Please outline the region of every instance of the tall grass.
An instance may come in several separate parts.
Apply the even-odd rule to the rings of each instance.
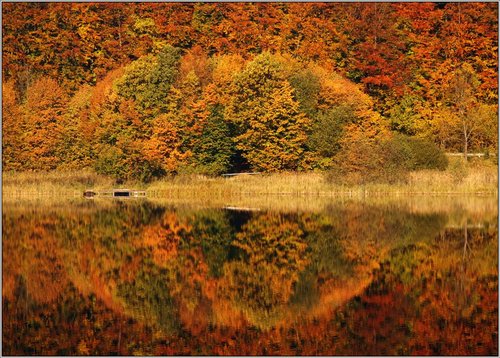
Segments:
[[[445,171],[427,170],[411,172],[407,180],[392,184],[343,185],[327,180],[327,175],[322,172],[264,174],[253,176],[239,176],[227,178],[219,177],[214,178],[198,175],[183,175],[168,177],[148,184],[134,183],[126,183],[118,186],[122,188],[146,189],[148,198],[167,198],[172,201],[212,202],[216,201],[225,202],[231,201],[240,203],[260,197],[262,201],[279,201],[281,197],[294,197],[301,198],[305,201],[321,197],[352,197],[403,196],[416,194],[435,195],[469,194],[498,195],[498,167],[493,163],[483,160],[465,164],[457,157]],[[69,172],[29,172],[19,173],[7,172],[2,175],[3,196],[14,197],[39,196],[81,196],[84,190],[89,188],[99,190],[117,187],[113,179],[89,171]]]
[[[48,196],[52,197],[67,196],[81,196],[84,190],[90,188],[101,189],[113,187],[114,183],[113,179],[100,175],[88,170],[80,171],[59,171],[37,172],[2,172],[2,193],[3,197],[17,197]]]
[[[327,176],[323,172],[291,173],[263,174],[259,176],[239,176],[228,178],[211,178],[200,176],[181,176],[168,178],[155,182],[148,186],[148,195],[156,197],[171,197],[196,198],[220,196],[247,196],[264,195],[281,196],[285,195],[302,196],[380,196],[388,195],[425,194],[441,195],[446,194],[482,194],[489,195],[498,193],[498,167],[486,161],[465,164],[456,159],[446,171],[433,170],[424,170],[411,172],[407,180],[402,180],[398,183],[392,184],[383,184],[371,183],[363,185],[343,185],[327,180]]]

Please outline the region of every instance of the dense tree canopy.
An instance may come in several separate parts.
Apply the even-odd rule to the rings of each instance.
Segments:
[[[126,3],[8,3],[2,5],[3,55],[3,166],[8,170],[92,167],[117,178],[149,180],[168,173],[195,172],[210,174],[246,170],[271,171],[329,168],[347,155],[345,143],[355,137],[361,141],[381,140],[390,130],[431,141],[446,151],[497,151],[497,79],[498,5],[493,3],[233,3]]]

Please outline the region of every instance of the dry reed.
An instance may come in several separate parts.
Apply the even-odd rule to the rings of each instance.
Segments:
[[[218,202],[226,202],[242,203],[251,201],[268,202],[278,202],[283,198],[295,197],[298,201],[307,202],[317,201],[321,197],[331,198],[335,197],[356,198],[393,196],[424,195],[428,196],[437,195],[473,194],[478,195],[498,195],[498,167],[486,161],[479,163],[475,162],[463,167],[455,165],[445,171],[427,170],[410,173],[408,181],[394,184],[371,184],[350,186],[329,182],[325,173],[320,172],[263,174],[256,176],[237,176],[228,178],[218,177],[214,178],[198,175],[183,175],[168,177],[151,183],[147,185],[133,182],[118,185],[122,188],[145,189],[149,198],[166,199],[173,201],[190,201],[199,203]],[[113,179],[89,171],[69,172],[43,172],[3,173],[2,180],[3,197],[62,196],[81,196],[84,190],[89,188],[97,190],[109,189],[117,187]]]

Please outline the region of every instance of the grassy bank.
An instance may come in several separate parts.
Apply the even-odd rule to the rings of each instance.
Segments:
[[[111,188],[115,186],[115,181],[111,178],[97,174],[91,171],[84,171],[61,171],[39,172],[6,172],[2,173],[2,193],[4,197],[24,197],[37,196],[41,197],[48,196],[65,196],[81,196],[84,190],[89,188],[102,189]]]
[[[348,196],[368,196],[372,197],[390,195],[395,196],[413,194],[441,195],[470,194],[493,195],[498,194],[498,170],[496,165],[488,161],[482,160],[471,162],[464,166],[457,158],[446,171],[426,170],[410,173],[407,181],[393,184],[342,185],[329,180],[326,174],[321,172],[264,174],[253,176],[240,176],[228,178],[219,177],[213,178],[197,175],[182,175],[169,177],[147,184],[131,182],[118,185],[110,178],[87,171],[73,172],[45,172],[3,173],[3,197],[49,196],[81,196],[84,189],[90,188],[98,190],[118,187],[123,188],[146,189],[148,197],[153,198],[200,202],[231,199],[242,199],[265,196],[272,200],[280,196],[302,197],[306,200],[319,197]]]
[[[498,193],[498,167],[489,161],[479,160],[465,164],[458,158],[453,158],[448,169],[444,171],[434,170],[424,170],[409,173],[408,180],[393,184],[381,184],[373,183],[362,185],[344,185],[328,180],[328,174],[320,172],[265,174],[254,176],[241,176],[226,178],[209,178],[201,176],[180,176],[168,178],[152,183],[148,187],[148,196],[163,197],[201,198],[205,196],[213,197],[270,195],[277,196],[369,196],[420,194],[447,195],[458,194],[482,194],[486,195]]]

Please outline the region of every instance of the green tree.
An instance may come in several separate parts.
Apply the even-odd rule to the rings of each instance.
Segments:
[[[340,140],[344,134],[344,128],[346,124],[351,123],[354,119],[355,115],[352,107],[348,106],[337,106],[325,111],[323,111],[316,116],[312,128],[308,143],[309,148],[314,152],[319,155],[322,167],[331,165],[331,158],[337,153],[340,148]]]
[[[291,75],[288,80],[294,89],[295,96],[300,105],[300,111],[302,112],[311,118],[315,116],[317,112],[318,98],[320,90],[320,84],[318,76],[313,73],[310,69],[305,69]]]
[[[205,174],[216,175],[226,172],[232,167],[232,158],[235,154],[236,149],[234,143],[231,139],[232,135],[231,124],[224,120],[222,112],[223,108],[219,105],[213,107],[199,138],[193,149],[194,159],[194,163],[197,171]]]
[[[127,66],[122,77],[116,80],[115,84],[117,93],[127,99],[133,99],[136,103],[139,110],[143,113],[149,115],[156,115],[166,110],[166,106],[165,102],[171,87],[177,78],[180,55],[179,50],[171,46],[167,46],[156,56],[150,55],[142,57]]]
[[[157,64],[151,75],[151,79],[154,89],[151,94],[151,100],[154,105],[158,106],[163,110],[165,110],[164,101],[171,87],[176,82],[179,71],[180,50],[167,44],[157,56]]]
[[[159,163],[151,162],[145,154],[146,138],[151,131],[150,124],[143,120],[133,99],[125,99],[112,90],[102,107],[103,107],[97,118],[99,122],[96,132],[97,141],[96,150],[97,157],[94,166],[99,173],[111,175],[120,181],[132,179],[148,181],[163,174]]]
[[[177,173],[180,171],[190,171],[193,161],[193,149],[197,144],[209,113],[201,89],[200,83],[198,78],[194,71],[190,71],[182,81],[171,88],[169,96],[165,102],[165,113],[161,114],[154,118],[151,124],[151,134],[145,141],[145,153],[147,157],[160,164],[164,171],[170,173]]]
[[[116,93],[121,96],[127,99],[133,99],[137,104],[140,109],[145,110],[151,108],[152,104],[152,100],[151,95],[155,90],[152,79],[152,74],[157,65],[157,59],[151,55],[144,56],[125,67],[124,74],[118,79],[114,83]]]

